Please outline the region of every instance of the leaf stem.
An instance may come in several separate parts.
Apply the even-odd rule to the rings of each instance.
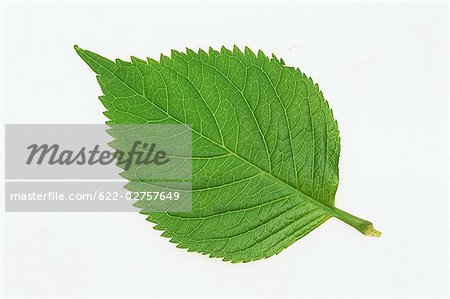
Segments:
[[[357,217],[344,211],[337,208],[334,209],[336,215],[332,215],[335,217],[348,224],[356,229],[366,236],[379,237],[381,236],[381,232],[376,230],[371,222],[368,221]]]

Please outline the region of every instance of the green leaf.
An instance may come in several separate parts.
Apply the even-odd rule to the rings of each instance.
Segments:
[[[371,223],[335,208],[335,195],[338,184],[338,165],[340,150],[340,139],[337,123],[317,84],[299,70],[285,65],[283,61],[274,56],[270,58],[260,51],[256,54],[246,47],[243,53],[239,48],[195,52],[189,49],[182,53],[172,50],[171,57],[161,56],[159,61],[151,59],[143,60],[132,57],[130,62],[118,60],[114,62],[94,53],[75,46],[77,52],[96,74],[104,95],[99,97],[107,110],[105,114],[112,124],[132,124],[151,123],[192,125],[192,199],[193,213],[158,213],[142,210],[149,221],[156,223],[155,229],[164,231],[163,236],[169,237],[178,247],[234,262],[247,262],[269,257],[278,253],[306,235],[331,217],[335,217],[352,226],[365,235],[380,236]]]

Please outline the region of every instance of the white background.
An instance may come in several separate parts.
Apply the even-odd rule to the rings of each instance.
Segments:
[[[94,74],[73,51],[74,43],[108,57],[126,59],[130,56],[158,58],[161,52],[168,54],[170,49],[201,48],[240,45],[275,53],[290,65],[299,67],[319,83],[339,122],[342,140],[339,188],[336,201],[338,207],[372,221],[383,234],[379,239],[365,237],[344,223],[332,219],[276,257],[247,264],[233,264],[180,250],[159,235],[141,215],[133,213],[1,213],[2,246],[2,295],[7,296],[111,296],[272,297],[297,296],[301,297],[370,296],[381,297],[448,296],[448,113],[448,8],[446,3],[363,3],[359,2],[339,3],[271,3],[267,2],[229,3],[174,2],[160,3],[99,2],[95,3],[9,3],[1,6],[1,90],[3,123],[104,123],[103,108],[97,98],[100,93]]]

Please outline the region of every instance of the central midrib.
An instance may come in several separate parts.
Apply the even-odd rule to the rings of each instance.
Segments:
[[[173,116],[146,97],[138,92],[133,88],[116,75],[116,74],[89,57],[82,52],[81,52],[85,57],[96,64],[109,73],[137,95],[141,97],[151,104],[166,115],[178,123],[187,127],[199,135],[215,145],[225,150],[230,154],[247,163],[256,168],[264,174],[273,179],[281,183],[291,189],[295,192],[304,200],[318,207],[331,216],[336,217],[337,215],[336,211],[334,208],[327,206],[305,194],[288,183],[268,172],[262,168],[257,165],[234,152],[227,147],[216,142],[207,136],[196,130],[192,127],[184,123],[180,120]],[[102,74],[97,74],[100,76]]]

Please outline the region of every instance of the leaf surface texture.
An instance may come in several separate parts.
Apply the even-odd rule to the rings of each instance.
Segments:
[[[243,51],[237,48],[194,52],[189,49],[184,53],[172,51],[170,58],[161,54],[160,60],[132,58],[130,62],[120,60],[112,61],[76,46],[76,51],[97,75],[103,94],[100,98],[107,110],[105,114],[113,124],[188,124],[192,126],[192,213],[155,213],[141,208],[149,221],[156,223],[155,227],[179,247],[235,262],[247,262],[269,257],[278,253],[306,235],[331,217],[337,217],[367,235],[379,235],[368,222],[335,208],[335,195],[339,180],[338,166],[340,149],[340,138],[336,120],[318,85],[299,70],[285,65],[283,61],[274,56],[270,58],[260,51],[256,54],[247,48]]]

